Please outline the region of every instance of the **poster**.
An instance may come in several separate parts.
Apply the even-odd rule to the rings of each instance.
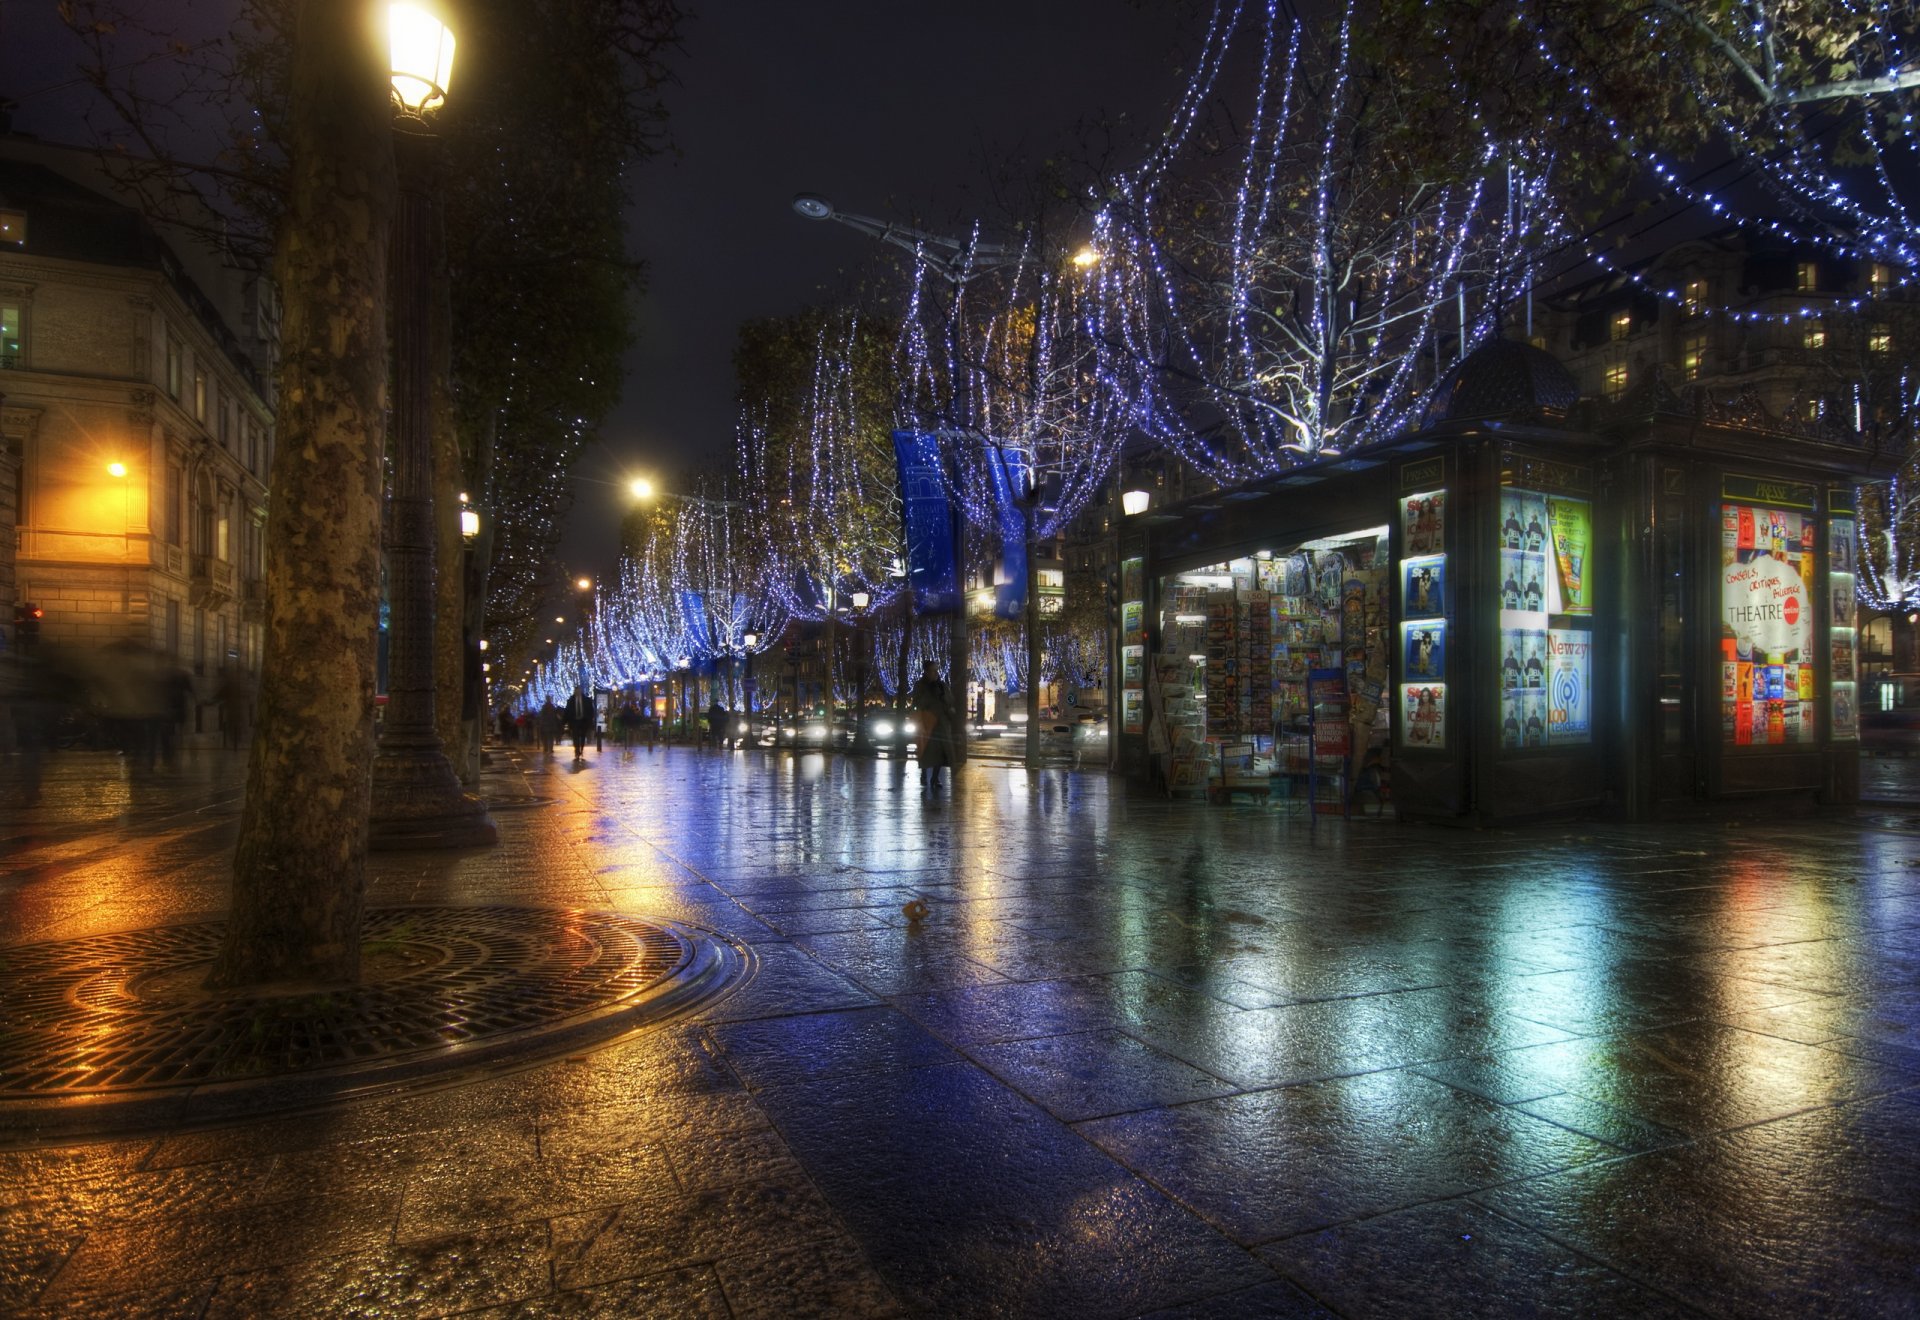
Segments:
[[[1404,746],[1438,749],[1446,745],[1446,688],[1444,684],[1402,684],[1401,689],[1401,726],[1404,731]]]
[[[1546,497],[1541,493],[1508,487],[1503,489],[1501,495],[1500,547],[1504,550],[1544,553],[1548,542]]]
[[[1831,523],[1830,550],[1830,570],[1835,573],[1855,574],[1857,570],[1857,558],[1856,523],[1850,519],[1834,519]]]
[[[1143,684],[1145,647],[1141,645],[1129,645],[1121,647],[1122,663],[1122,684],[1128,687],[1137,687]]]
[[[1591,504],[1584,500],[1553,498],[1547,504],[1558,590],[1558,612],[1574,615],[1590,615],[1592,607],[1586,570],[1591,542]]]
[[[1545,636],[1549,671],[1546,684],[1547,704],[1547,741],[1549,745],[1585,744],[1591,740],[1591,667],[1592,635],[1588,630],[1552,629]]]
[[[1832,685],[1831,701],[1832,719],[1832,737],[1836,740],[1852,741],[1858,738],[1859,728],[1855,684],[1837,682]]]
[[[1139,639],[1144,634],[1144,600],[1125,600],[1121,608],[1121,619],[1122,631],[1129,640]]]
[[[1144,559],[1139,557],[1130,557],[1122,560],[1121,571],[1121,597],[1126,600],[1138,600],[1144,598]]]
[[[1806,660],[1811,654],[1812,619],[1805,580],[1797,564],[1770,549],[1739,549],[1734,552],[1734,560],[1723,565],[1722,616],[1724,635],[1734,640],[1739,657],[1757,663]]]
[[[1545,555],[1502,549],[1500,563],[1500,607],[1504,610],[1521,610],[1531,612],[1542,612],[1546,609],[1545,592]]]
[[[1804,512],[1729,502],[1722,505],[1722,654],[1723,730],[1735,746],[1768,746],[1813,740],[1818,734],[1812,706],[1822,663],[1846,670],[1835,679],[1851,678],[1854,660],[1851,630],[1836,628],[1828,655],[1817,655],[1814,648],[1814,597],[1810,588],[1818,558],[1813,545],[1814,519]]]
[[[1131,689],[1121,692],[1123,732],[1129,734],[1140,734],[1144,728],[1144,691],[1136,689]]]
[[[1542,629],[1503,629],[1501,633],[1501,689],[1508,690],[1525,688],[1538,689],[1545,687],[1545,678],[1548,634]]]
[[[1445,548],[1446,491],[1440,490],[1409,496],[1402,500],[1402,556],[1416,556],[1442,553]]]
[[[1430,556],[1422,559],[1408,560],[1403,563],[1403,596],[1405,616],[1411,618],[1440,616],[1446,614],[1446,581],[1444,556]]]
[[[1518,689],[1502,693],[1500,706],[1501,746],[1508,749],[1539,748],[1547,746],[1547,694],[1542,690]]]
[[[1829,577],[1829,596],[1832,627],[1851,630],[1855,626],[1856,606],[1855,580],[1853,574],[1831,573]]]
[[[1437,680],[1445,677],[1445,654],[1446,626],[1442,620],[1402,625],[1404,641],[1404,674],[1410,680]]]

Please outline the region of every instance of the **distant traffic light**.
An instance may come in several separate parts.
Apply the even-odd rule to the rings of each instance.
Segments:
[[[45,617],[43,609],[31,601],[16,606],[14,612],[14,624],[16,644],[24,650],[38,641],[41,620]]]

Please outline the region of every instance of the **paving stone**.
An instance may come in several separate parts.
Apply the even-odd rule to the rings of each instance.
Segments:
[[[1914,1091],[1853,1104],[1826,1106],[1678,1147],[1486,1189],[1474,1199],[1587,1255],[1708,1311],[1736,1315],[1913,1315],[1916,1308],[1913,1262],[1920,1257],[1920,1217],[1914,1214],[1914,1188],[1920,1185],[1920,1155],[1910,1138],[1920,1110]]]
[[[1698,1316],[1701,1312],[1659,1293],[1540,1234],[1469,1202],[1442,1200],[1272,1243],[1259,1253],[1341,1316],[1363,1317],[1456,1317],[1464,1315],[1520,1315],[1581,1320],[1598,1314],[1655,1318]]]
[[[1614,1149],[1555,1125],[1408,1072],[1386,1071],[1209,1100],[1075,1125],[1082,1135],[1177,1198],[1237,1241],[1251,1245],[1548,1170],[1582,1164],[1616,1155]]]

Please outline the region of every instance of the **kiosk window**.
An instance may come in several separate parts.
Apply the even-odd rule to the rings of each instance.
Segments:
[[[1499,713],[1501,747],[1511,749],[1580,745],[1591,742],[1592,632],[1593,584],[1588,570],[1592,533],[1592,502],[1571,496],[1509,487],[1501,492],[1498,574],[1500,632]]]

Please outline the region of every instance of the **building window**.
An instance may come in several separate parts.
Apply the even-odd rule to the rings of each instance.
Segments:
[[[1870,328],[1868,339],[1868,347],[1870,351],[1877,353],[1887,353],[1892,351],[1892,337],[1890,327],[1884,324],[1876,324]]]
[[[1685,313],[1690,316],[1698,316],[1704,311],[1708,290],[1707,281],[1699,279],[1688,281],[1684,288],[1682,302]]]
[[[1803,402],[1803,416],[1809,423],[1819,421],[1825,412],[1824,399],[1819,396],[1809,396]]]
[[[206,374],[201,370],[196,370],[193,379],[194,390],[193,399],[193,409],[196,420],[204,424],[207,418],[209,389]]]
[[[230,531],[231,521],[228,509],[223,506],[218,512],[216,523],[215,555],[221,562],[231,562]]]
[[[1872,263],[1870,270],[1870,286],[1873,293],[1877,295],[1884,293],[1892,286],[1892,273],[1890,267],[1883,263]]]
[[[1630,312],[1622,311],[1614,315],[1611,321],[1611,340],[1620,341],[1626,339],[1632,330],[1632,317]]]
[[[1801,262],[1796,265],[1796,290],[1800,292],[1814,292],[1817,287],[1817,271],[1815,263],[1809,262]]]
[[[1803,328],[1803,347],[1808,350],[1816,350],[1823,349],[1826,344],[1826,337],[1824,327],[1821,321],[1817,318],[1806,321]]]
[[[23,309],[18,304],[0,304],[0,368],[25,369],[24,342]]]
[[[1682,358],[1682,375],[1684,380],[1691,381],[1699,379],[1703,371],[1707,352],[1707,337],[1703,335],[1693,335],[1684,342]]]
[[[168,336],[166,343],[166,386],[169,396],[178,402],[181,396],[182,370],[182,347],[178,339]]]
[[[204,474],[195,482],[191,530],[192,541],[191,552],[198,556],[210,556],[213,551],[214,529],[214,514],[212,492]]]
[[[0,241],[17,245],[24,245],[27,234],[27,216],[23,211],[0,208]]]
[[[181,637],[181,615],[179,599],[168,598],[166,602],[165,622],[166,652],[169,659],[177,662],[180,657]]]
[[[196,608],[194,618],[193,653],[192,662],[194,673],[198,675],[205,675],[207,633],[206,626],[206,610]]]
[[[1623,364],[1615,364],[1607,368],[1605,377],[1607,397],[1617,398],[1625,391],[1628,379],[1628,367]]]

